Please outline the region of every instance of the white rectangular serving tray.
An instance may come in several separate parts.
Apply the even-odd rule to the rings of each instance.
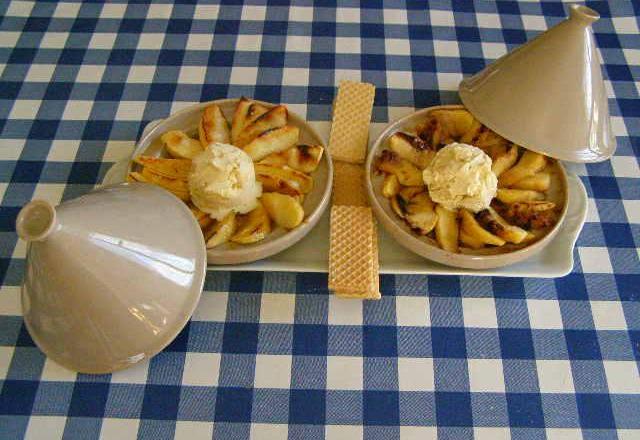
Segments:
[[[460,275],[486,276],[553,278],[565,276],[573,270],[573,248],[585,221],[587,210],[587,196],[584,186],[575,174],[568,172],[569,189],[568,193],[569,207],[565,221],[556,237],[538,254],[525,261],[507,267],[485,270],[462,269],[439,264],[423,258],[403,248],[390,238],[383,229],[379,228],[380,273],[387,274]],[[248,264],[234,265],[209,265],[208,269],[214,271],[273,271],[296,272],[328,272],[329,222],[329,210],[327,210],[315,228],[302,240],[290,248],[272,257]],[[104,177],[103,184],[113,184],[125,181],[129,156],[113,166]],[[326,140],[328,133],[328,123],[310,123]],[[371,139],[375,139],[387,124],[372,124]],[[152,121],[145,128],[145,132],[153,127],[158,121]]]

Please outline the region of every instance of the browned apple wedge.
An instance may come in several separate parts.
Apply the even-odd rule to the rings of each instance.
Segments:
[[[286,106],[279,105],[258,117],[254,122],[247,126],[241,131],[236,140],[235,145],[239,147],[244,147],[261,134],[267,131],[285,126],[287,123],[288,114]]]
[[[484,243],[496,246],[503,246],[506,242],[501,238],[484,229],[476,220],[473,214],[465,209],[460,210],[461,218],[461,229],[474,240]]]
[[[241,244],[248,244],[257,242],[263,240],[271,231],[271,222],[267,212],[261,202],[258,202],[258,206],[247,214],[238,216],[238,226],[236,232],[231,236],[230,241]]]
[[[256,179],[261,182],[265,192],[277,192],[294,196],[308,193],[313,189],[313,178],[306,174],[293,169],[287,166],[279,167],[257,163],[255,166]]]
[[[384,150],[378,158],[376,162],[376,167],[378,170],[396,175],[400,183],[405,186],[419,186],[423,185],[422,171],[407,160],[403,159],[395,153],[389,150]]]
[[[306,144],[302,145],[298,145],[287,150],[282,154],[287,157],[287,164],[292,168],[307,173],[311,173],[316,170],[322,157],[324,148],[320,145],[311,145]]]
[[[458,251],[459,229],[457,217],[457,212],[449,210],[439,205],[436,206],[437,222],[435,228],[436,239],[441,248],[447,251],[457,253]]]
[[[546,164],[546,159],[544,155],[527,150],[523,154],[517,164],[503,173],[502,174],[499,179],[499,186],[504,187],[508,187],[525,178],[533,175],[544,168]]]
[[[283,127],[278,128],[267,131],[261,134],[244,147],[244,151],[252,158],[255,163],[271,154],[287,150],[298,143],[300,132],[298,127],[288,125]]]
[[[230,131],[229,126],[219,106],[214,104],[205,108],[199,124],[199,137],[202,147],[205,148],[211,143],[215,142],[228,144],[230,141]]]
[[[541,191],[543,192],[548,190],[551,184],[551,177],[549,173],[543,172],[538,173],[518,181],[512,185],[512,188],[517,189],[526,190]]]
[[[517,162],[518,156],[518,145],[512,145],[506,153],[500,155],[493,160],[492,166],[492,170],[494,174],[498,177],[503,173],[509,169]]]
[[[156,174],[169,178],[187,180],[191,166],[191,160],[185,159],[173,159],[161,158],[150,156],[139,156],[133,159],[133,162],[151,170]]]
[[[402,132],[397,132],[389,138],[388,142],[389,148],[401,158],[407,160],[420,169],[426,168],[432,160],[435,153],[427,143],[417,136]]]
[[[288,195],[272,192],[262,194],[261,200],[266,210],[270,217],[277,225],[287,229],[292,229],[298,226],[304,219],[304,211],[301,205],[294,197]]]
[[[172,179],[156,174],[150,169],[146,167],[142,169],[141,176],[148,182],[157,185],[169,191],[184,201],[190,201],[190,195],[188,185],[186,180],[178,179]]]
[[[232,119],[231,130],[231,142],[235,145],[237,138],[244,127],[245,126],[248,113],[252,104],[250,100],[244,97],[241,97],[237,105]]]
[[[409,223],[412,228],[422,235],[426,235],[433,230],[436,225],[438,217],[436,213],[434,204],[425,191],[413,197],[409,202],[406,208],[405,220]]]
[[[207,250],[216,247],[229,241],[235,232],[237,226],[236,217],[236,213],[231,212],[222,219],[209,228],[205,236]]]
[[[187,134],[179,130],[174,130],[164,133],[161,137],[161,139],[164,144],[167,151],[172,157],[182,159],[191,159],[203,151],[202,145],[198,140],[190,138]]]

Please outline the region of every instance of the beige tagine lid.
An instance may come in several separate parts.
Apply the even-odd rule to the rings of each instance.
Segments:
[[[591,26],[600,17],[597,12],[585,6],[571,5],[569,18],[513,51],[505,55],[475,75],[462,81],[459,87],[459,93],[463,103],[482,123],[509,140],[532,150],[563,160],[578,162],[596,162],[606,160],[612,156],[617,145],[611,129],[606,92],[601,72],[601,65]]]
[[[125,368],[156,354],[175,338],[191,316],[200,298],[206,270],[205,244],[199,226],[187,206],[167,191],[148,184],[123,184],[101,189],[54,207],[46,201],[36,200],[27,204],[18,215],[16,227],[19,236],[28,242],[27,259],[21,297],[25,323],[34,341],[46,355],[69,369],[85,373],[106,373]]]

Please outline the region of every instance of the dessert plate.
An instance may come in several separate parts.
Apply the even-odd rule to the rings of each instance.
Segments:
[[[587,193],[580,179],[567,169],[568,191],[568,208],[565,220],[556,236],[540,253],[522,262],[501,268],[478,270],[457,268],[444,265],[425,259],[407,250],[395,242],[382,228],[378,228],[380,255],[380,273],[390,274],[462,275],[485,276],[521,277],[555,278],[565,276],[573,270],[573,249],[586,218],[587,212]],[[315,228],[309,232],[305,238],[281,253],[253,263],[221,266],[209,265],[209,270],[232,271],[328,272],[329,220],[329,211],[323,214]],[[128,157],[113,165],[104,177],[103,184],[121,183],[125,180],[130,158]],[[328,138],[330,125],[326,123],[310,123],[324,139]],[[388,124],[372,124],[370,139],[376,139],[380,133]],[[159,121],[153,121],[147,125],[152,127]],[[406,108],[406,115],[415,110]]]

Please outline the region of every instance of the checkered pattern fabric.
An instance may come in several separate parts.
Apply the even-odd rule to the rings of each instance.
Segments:
[[[125,438],[312,439],[507,439],[640,439],[640,171],[638,160],[640,145],[640,3],[627,1],[587,2],[603,16],[593,27],[603,62],[618,150],[611,162],[573,167],[589,191],[589,218],[575,250],[575,269],[569,276],[557,280],[424,276],[382,276],[382,301],[364,303],[329,296],[326,274],[210,272],[200,304],[191,322],[171,345],[152,360],[113,375],[91,376],[68,372],[43,356],[27,333],[20,315],[19,292],[26,246],[15,237],[14,220],[21,205],[36,197],[58,202],[90,191],[113,162],[127,155],[145,124],[198,101],[243,95],[286,104],[312,122],[328,125],[337,82],[345,78],[375,83],[377,90],[373,119],[377,127],[416,108],[457,101],[456,88],[460,79],[563,19],[567,5],[557,2],[394,1],[226,0],[222,4],[19,1],[0,1],[0,438]]]

